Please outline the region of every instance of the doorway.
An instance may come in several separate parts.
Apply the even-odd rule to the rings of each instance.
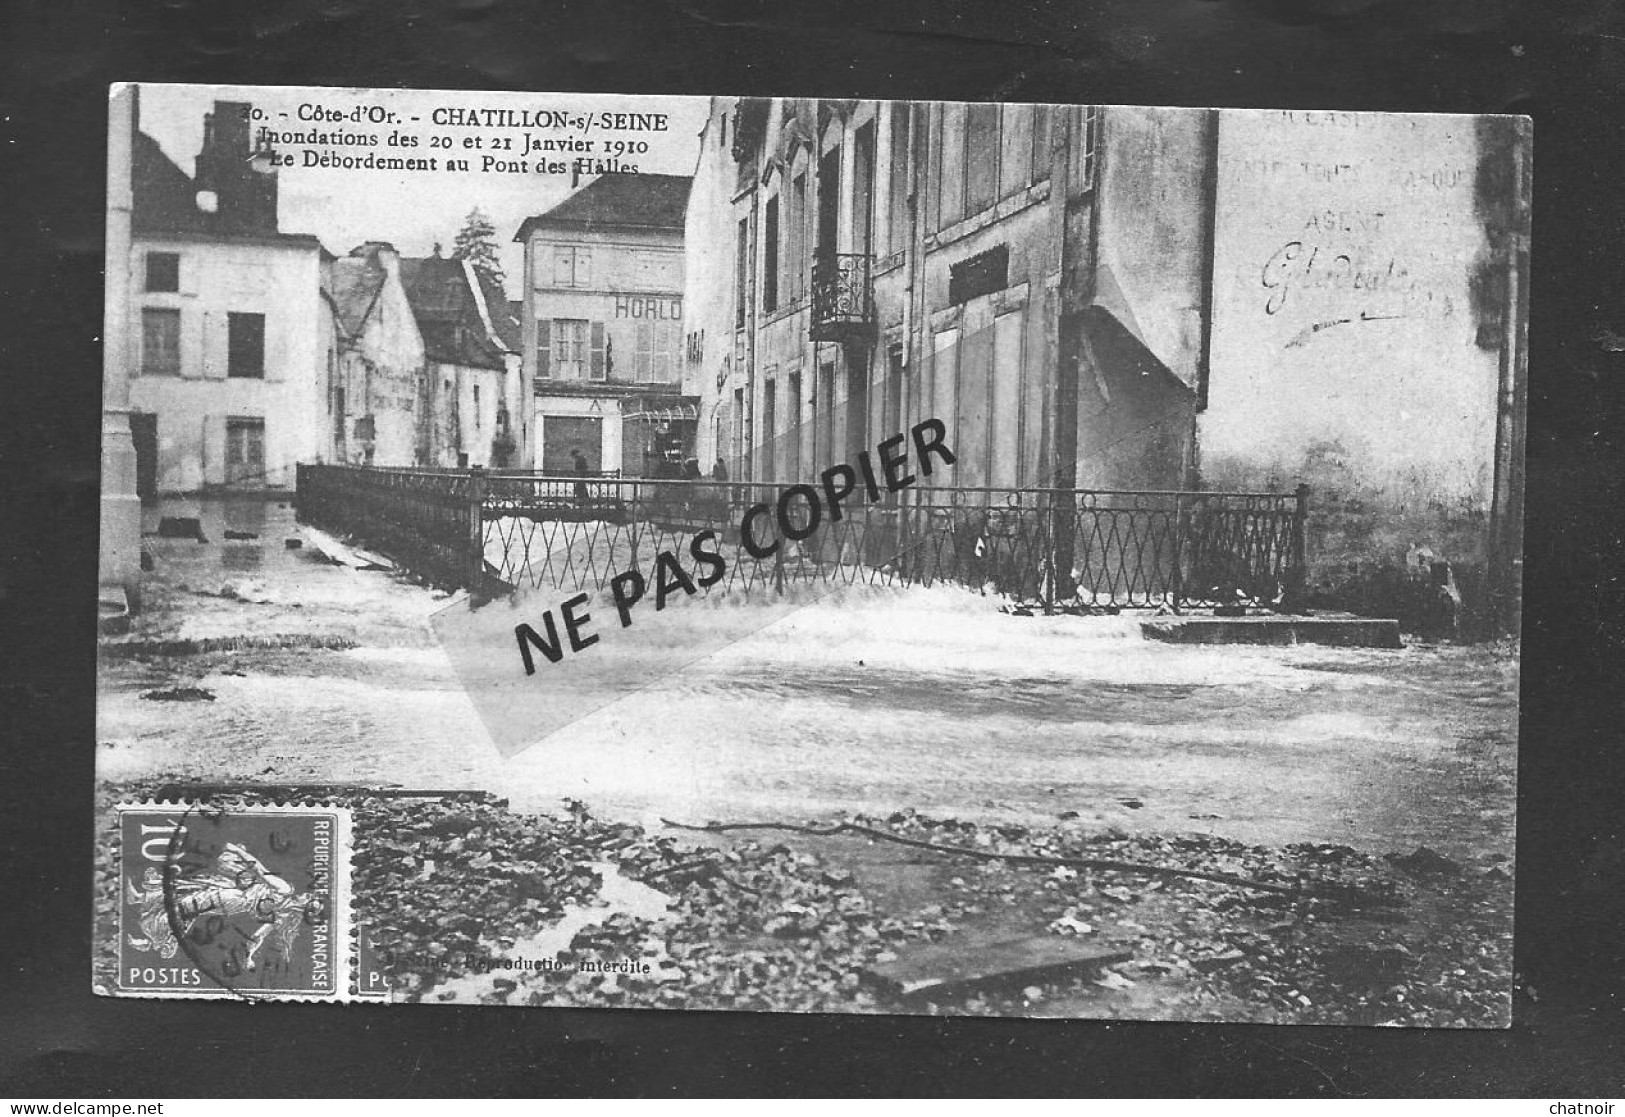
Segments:
[[[155,501],[158,491],[158,417],[156,413],[132,412],[129,417],[136,462],[136,489],[139,499],[144,503]]]
[[[228,487],[263,487],[266,477],[264,420],[257,418],[228,418],[226,428],[227,437],[225,482]]]
[[[542,454],[541,467],[544,474],[550,476],[573,476],[577,473],[572,451],[579,448],[586,460],[588,473],[596,474],[602,472],[602,418],[593,416],[543,416],[541,430]]]

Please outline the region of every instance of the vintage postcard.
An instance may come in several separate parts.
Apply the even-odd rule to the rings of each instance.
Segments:
[[[1524,118],[810,99],[123,85],[111,90],[98,725],[97,989],[107,995],[1485,1027],[1510,1023],[1531,134]]]

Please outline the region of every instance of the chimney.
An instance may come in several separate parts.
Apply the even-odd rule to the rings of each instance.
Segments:
[[[219,201],[211,222],[218,231],[261,234],[277,233],[278,186],[275,171],[255,171],[250,162],[253,152],[250,116],[253,107],[246,102],[216,101],[213,112],[206,114],[203,146],[196,160],[196,184],[198,190],[213,192]]]

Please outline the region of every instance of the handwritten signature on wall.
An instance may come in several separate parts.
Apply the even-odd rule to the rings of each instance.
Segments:
[[[1393,256],[1370,261],[1348,251],[1339,251],[1299,239],[1286,242],[1270,256],[1260,271],[1260,284],[1267,292],[1264,305],[1265,315],[1276,316],[1291,302],[1295,305],[1310,297],[1321,303],[1330,302],[1333,313],[1294,337],[1288,347],[1304,344],[1313,335],[1332,326],[1415,317],[1449,317],[1455,308],[1451,297],[1418,282],[1407,266]],[[1350,298],[1369,303],[1357,313],[1343,313]]]

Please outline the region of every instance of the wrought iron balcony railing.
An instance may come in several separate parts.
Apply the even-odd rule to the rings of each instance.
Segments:
[[[812,311],[810,334],[813,341],[837,341],[874,336],[876,323],[872,279],[872,257],[867,254],[844,253],[821,256],[815,260],[812,272]]]

